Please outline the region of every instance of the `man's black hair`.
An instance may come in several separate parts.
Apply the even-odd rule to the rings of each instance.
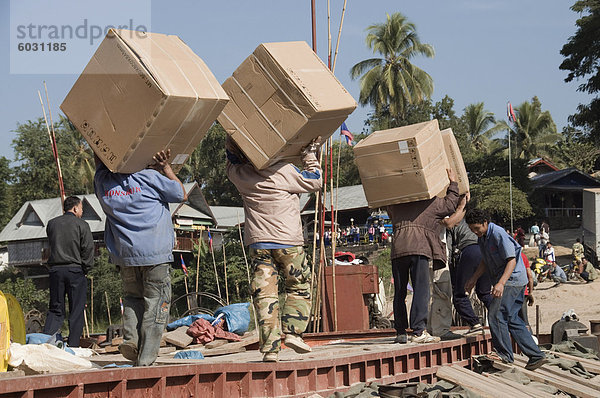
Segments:
[[[67,212],[71,210],[81,202],[80,198],[79,198],[75,196],[70,196],[66,198],[64,202],[63,207],[64,212]]]
[[[580,238],[576,238],[576,242],[580,243],[581,242]]]
[[[483,224],[490,221],[490,218],[486,211],[485,211],[481,209],[474,208],[468,210],[465,216],[465,220],[467,224]]]

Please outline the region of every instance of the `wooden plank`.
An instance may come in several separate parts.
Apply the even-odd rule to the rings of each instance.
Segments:
[[[257,343],[259,339],[257,334],[253,333],[246,336],[240,341],[236,342],[230,342],[216,348],[208,348],[209,342],[205,345],[200,344],[196,345],[192,345],[188,346],[188,349],[195,349],[200,350],[204,353],[201,349],[206,349],[215,350],[219,348],[230,349],[234,350],[241,347],[245,347],[252,344]]]
[[[437,369],[436,377],[446,380],[458,385],[469,389],[485,398],[494,398],[498,397],[498,392],[501,391],[503,392],[502,396],[508,398],[519,398],[523,396],[522,392],[517,393],[513,393],[509,391],[505,391],[489,383],[487,379],[481,380],[475,378],[463,372],[452,366],[442,366]]]
[[[592,359],[579,357],[564,353],[552,351],[547,351],[550,353],[562,358],[574,360],[580,362],[584,366],[586,370],[593,373],[600,374],[600,361]]]
[[[530,371],[523,368],[518,369],[532,380],[547,384],[553,385],[562,391],[572,394],[578,397],[587,398],[597,398],[598,394],[596,390],[590,388],[582,385],[576,385],[572,382],[561,378],[538,374],[537,371]],[[503,370],[511,369],[515,365],[504,364],[500,361],[494,361],[493,365],[496,369]]]
[[[552,394],[546,392],[529,385],[523,385],[516,381],[501,377],[495,374],[490,374],[486,376],[492,380],[498,381],[498,382],[507,384],[514,388],[518,389],[529,396],[533,398],[556,398],[556,396]]]
[[[211,349],[219,347],[229,343],[227,340],[221,339],[216,339],[218,340],[214,340],[204,345],[206,349]]]
[[[181,348],[185,348],[191,344],[194,338],[186,333],[188,329],[188,326],[182,326],[172,331],[164,334],[164,340],[168,343]]]
[[[558,377],[569,380],[574,383],[582,384],[595,390],[600,391],[600,386],[589,382],[589,379],[573,374],[556,366],[552,366],[547,364],[535,371],[538,373],[551,376]],[[527,359],[523,356],[515,355],[515,364],[520,365],[518,366],[524,368],[527,363]]]

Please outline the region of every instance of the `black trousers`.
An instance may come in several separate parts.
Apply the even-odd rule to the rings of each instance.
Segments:
[[[481,262],[482,256],[479,246],[474,244],[466,247],[462,250],[459,261],[455,269],[456,276],[453,288],[453,302],[456,310],[464,321],[470,326],[482,322],[475,313],[473,309],[469,298],[465,292],[465,284],[473,275]],[[491,290],[491,282],[489,276],[486,271],[478,280],[475,287],[476,294],[488,309],[492,301]]]
[[[413,295],[410,316],[410,326],[414,335],[419,335],[425,330],[428,316],[430,296],[430,289],[429,282],[430,278],[429,269],[429,261],[426,256],[412,255],[398,258],[392,260],[392,269],[395,291],[393,304],[394,312],[394,324],[397,334],[405,334],[408,327],[408,316],[405,302],[407,293],[407,284],[409,280],[409,273],[413,291]]]
[[[68,345],[72,347],[78,347],[82,333],[84,324],[84,311],[86,302],[87,288],[87,280],[83,271],[80,266],[64,267],[58,266],[50,268],[50,298],[49,309],[44,327],[44,333],[52,335],[59,331],[63,324],[65,317],[65,295],[67,296],[69,304],[69,330]]]

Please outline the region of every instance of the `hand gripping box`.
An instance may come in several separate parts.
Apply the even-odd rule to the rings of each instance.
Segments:
[[[355,101],[332,73],[305,42],[262,43],[236,70],[222,85],[231,100],[217,119],[255,167],[262,169],[280,160],[294,162],[299,160],[300,150],[314,138],[320,136],[324,139],[330,137],[357,105]]]
[[[111,171],[126,173],[136,172],[151,164],[154,153],[164,149],[171,149],[171,162],[175,170],[179,169],[199,143],[229,100],[227,95],[206,65],[179,37],[161,34],[111,29],[74,85],[61,105],[63,111],[85,138],[94,151]]]
[[[436,119],[418,124],[374,132],[354,146],[355,161],[358,167],[364,191],[370,208],[382,207],[388,205],[429,199],[434,197],[448,186],[449,182],[446,170],[449,166],[442,136]]]

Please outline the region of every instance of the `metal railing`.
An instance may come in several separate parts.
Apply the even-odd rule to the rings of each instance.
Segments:
[[[546,217],[582,217],[583,208],[546,208],[544,209]]]

